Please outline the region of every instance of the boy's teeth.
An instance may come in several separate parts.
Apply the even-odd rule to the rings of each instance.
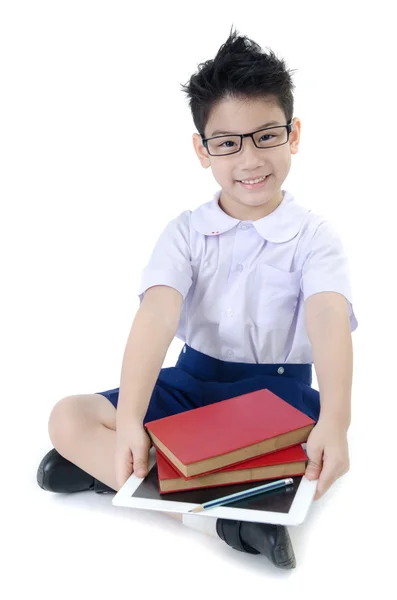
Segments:
[[[254,180],[242,180],[242,183],[251,184],[257,183],[264,180],[267,177],[261,177],[263,178],[258,178]]]

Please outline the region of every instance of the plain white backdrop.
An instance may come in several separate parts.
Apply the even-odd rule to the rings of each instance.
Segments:
[[[396,335],[395,316],[395,60],[397,49],[391,2],[191,2],[13,1],[0,3],[0,33],[1,363],[1,481],[2,597],[9,599],[31,595],[43,598],[173,597],[178,598],[270,596],[313,598],[388,591],[394,565],[395,503],[392,493],[396,409],[394,340]],[[58,495],[45,492],[36,485],[36,467],[51,446],[46,427],[52,406],[66,395],[118,388],[124,347],[137,308],[140,274],[161,231],[172,218],[209,200],[218,186],[210,171],[202,169],[193,149],[192,136],[195,130],[185,95],[180,88],[203,61],[213,58],[233,26],[263,47],[270,47],[295,71],[295,113],[302,121],[300,148],[284,186],[304,205],[329,217],[339,229],[350,258],[354,306],[359,323],[354,340],[353,420],[349,432],[351,469],[313,507],[304,525],[289,529],[297,560],[295,571],[280,571],[263,557],[239,553],[220,541],[188,529],[165,515],[112,507],[111,496],[88,493]],[[183,343],[174,339],[163,366],[174,365]]]

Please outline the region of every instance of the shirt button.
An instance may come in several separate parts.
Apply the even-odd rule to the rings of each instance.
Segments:
[[[209,266],[209,261],[207,260],[205,260],[203,265],[205,268]]]
[[[183,353],[186,353],[186,346],[184,346],[183,349]]]
[[[246,225],[242,224],[241,227],[242,230],[245,230],[249,227]]]
[[[232,350],[228,350],[226,353],[228,357],[229,355],[229,357],[233,356],[234,352]]]
[[[236,268],[237,270],[237,271],[241,272],[243,270],[243,266],[242,264],[238,264]]]
[[[229,308],[226,312],[227,316],[233,316],[233,310]]]
[[[283,374],[284,373],[284,369],[283,367],[279,367],[277,372],[280,374]]]

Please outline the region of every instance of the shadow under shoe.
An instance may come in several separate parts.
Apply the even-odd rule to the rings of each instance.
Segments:
[[[230,546],[237,550],[254,554],[264,554],[276,567],[287,569],[291,569],[296,567],[296,560],[288,531],[285,526],[269,524],[230,520],[217,518],[216,529],[220,538]]]
[[[62,456],[55,449],[51,449],[44,457],[40,463],[37,473],[37,482],[40,487],[45,490],[60,493],[72,493],[81,491],[92,490],[98,493],[116,492],[113,489],[96,479]]]

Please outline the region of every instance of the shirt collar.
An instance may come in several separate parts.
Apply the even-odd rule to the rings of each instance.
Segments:
[[[245,221],[251,223],[265,240],[276,243],[287,242],[296,236],[300,230],[310,210],[296,203],[293,196],[287,190],[282,190],[283,198],[279,206],[270,214],[256,221]],[[220,188],[214,195],[212,200],[200,206],[191,213],[191,222],[194,228],[200,233],[206,235],[215,235],[223,233],[237,226],[241,221],[226,214],[220,207],[218,201],[222,191]]]

